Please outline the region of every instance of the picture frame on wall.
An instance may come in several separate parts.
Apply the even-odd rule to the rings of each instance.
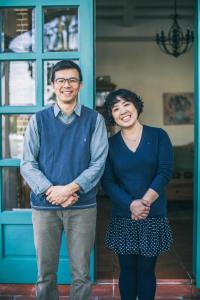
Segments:
[[[183,93],[163,93],[163,113],[164,125],[180,125],[193,124],[194,122],[194,93],[190,92],[185,92]]]

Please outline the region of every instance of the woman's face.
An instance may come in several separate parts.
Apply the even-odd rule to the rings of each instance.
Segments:
[[[116,98],[120,100],[112,107],[112,115],[116,124],[121,127],[127,128],[131,127],[135,125],[138,119],[138,114],[136,109],[133,103],[125,100],[122,98]]]

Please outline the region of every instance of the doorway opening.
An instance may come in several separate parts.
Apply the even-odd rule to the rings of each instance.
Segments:
[[[144,102],[144,111],[141,117],[141,123],[148,125],[163,128],[168,134],[172,142],[174,153],[174,169],[173,176],[166,189],[168,201],[168,216],[172,228],[174,241],[171,250],[167,253],[159,257],[156,270],[158,279],[182,279],[190,281],[193,277],[192,269],[193,221],[193,207],[194,197],[193,193],[194,177],[193,163],[194,159],[194,57],[193,50],[177,58],[167,55],[160,51],[155,41],[155,36],[161,29],[168,30],[173,20],[169,17],[173,12],[173,1],[160,2],[156,1],[149,2],[144,0],[138,5],[125,1],[117,2],[109,1],[105,4],[103,0],[97,0],[97,42],[96,46],[97,52],[96,72],[97,80],[97,88],[96,103],[97,109],[101,112],[105,96],[114,88],[128,88],[141,96]],[[98,195],[97,243],[96,279],[118,279],[119,268],[116,256],[104,247],[104,241],[106,229],[111,211],[111,202],[101,190]],[[177,3],[178,12],[183,17],[180,23],[185,31],[187,26],[194,27],[194,1],[187,0],[182,3]],[[180,111],[177,106],[181,103],[188,103],[187,108],[182,107]],[[175,120],[172,115],[175,110],[176,114]],[[109,130],[110,135],[116,130]]]

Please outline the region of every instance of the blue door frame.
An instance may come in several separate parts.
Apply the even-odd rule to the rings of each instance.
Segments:
[[[36,48],[35,52],[25,53],[15,53],[11,52],[7,53],[0,52],[0,63],[7,61],[26,61],[30,60],[35,61],[36,67],[36,105],[32,106],[0,106],[0,122],[3,115],[32,114],[41,109],[44,105],[44,62],[47,61],[66,59],[75,60],[79,63],[82,70],[84,85],[80,95],[80,102],[92,108],[94,104],[94,1],[92,0],[0,0],[0,8],[35,8],[36,40],[35,39]],[[31,210],[4,210],[2,203],[3,201],[2,186],[3,182],[2,175],[4,168],[11,168],[15,167],[19,168],[20,162],[18,159],[2,159],[2,146],[0,143],[0,240],[0,283],[35,283],[37,274],[35,251],[33,241],[33,235],[31,217]],[[79,47],[78,51],[62,52],[43,52],[43,7],[47,8],[62,7],[78,7],[78,19]],[[70,283],[69,262],[64,239],[63,237],[61,248],[59,269],[58,276],[58,283]],[[91,259],[91,277],[94,281],[94,250]],[[1,86],[0,84],[0,100],[2,99]]]
[[[196,286],[200,289],[200,107],[199,103],[200,99],[200,37],[199,39],[200,33],[200,0],[195,0],[195,14],[196,12],[195,19],[195,64],[194,62],[195,70],[194,78],[195,80],[195,138],[194,143],[195,147],[195,151],[194,172],[195,176],[194,189],[194,212],[193,235],[193,268],[196,279]]]

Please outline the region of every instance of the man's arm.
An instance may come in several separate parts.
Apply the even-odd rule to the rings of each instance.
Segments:
[[[26,130],[24,141],[24,145],[23,156],[21,160],[20,168],[21,174],[30,187],[33,192],[37,195],[45,193],[47,190],[52,184],[42,172],[40,171],[37,159],[39,153],[40,143],[37,125],[36,119],[36,115],[33,115],[30,120]]]
[[[80,186],[80,192],[84,192],[86,193],[96,186],[100,179],[103,173],[105,165],[105,163],[108,151],[108,143],[107,132],[103,116],[100,114],[98,114],[94,131],[92,135],[90,147],[91,157],[90,163],[88,168],[81,173],[74,181],[72,181]]]

